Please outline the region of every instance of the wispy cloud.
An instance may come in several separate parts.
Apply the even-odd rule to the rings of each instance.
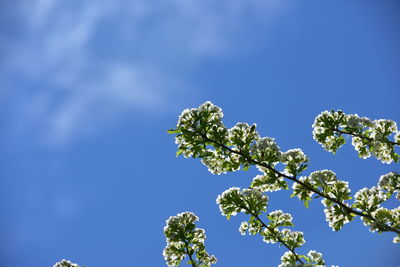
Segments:
[[[40,1],[24,1],[4,7],[14,15],[7,20],[6,27],[16,27],[17,34],[13,37],[3,35],[2,51],[6,56],[0,64],[3,93],[6,97],[12,95],[16,105],[25,109],[19,111],[21,118],[30,121],[24,125],[39,125],[48,140],[57,143],[63,143],[78,135],[83,131],[90,129],[88,121],[97,121],[112,117],[116,121],[121,110],[138,110],[144,112],[165,107],[177,90],[193,87],[190,82],[180,78],[180,73],[191,67],[204,56],[214,56],[225,55],[231,51],[236,29],[240,29],[248,16],[257,16],[261,19],[274,18],[283,7],[281,1],[274,0],[266,1],[256,0],[223,2],[208,0],[201,1],[181,0],[164,1],[152,0],[120,1],[109,2],[92,0],[72,1],[62,1],[42,0]],[[104,113],[99,116],[100,109]]]

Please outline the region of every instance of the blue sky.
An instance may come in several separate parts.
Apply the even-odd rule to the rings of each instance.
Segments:
[[[99,1],[91,0],[69,1],[18,1],[5,0],[0,3],[0,202],[3,214],[0,223],[0,260],[2,266],[50,266],[63,257],[90,267],[166,266],[161,254],[166,242],[162,230],[168,217],[189,209],[200,217],[199,227],[205,228],[207,235],[206,246],[219,260],[218,266],[277,266],[285,249],[262,242],[260,237],[241,236],[237,229],[243,217],[239,216],[228,221],[220,215],[215,200],[218,194],[231,186],[247,187],[257,170],[214,176],[197,160],[176,158],[174,138],[165,131],[175,126],[181,111],[210,100],[223,109],[227,127],[239,121],[258,124],[260,135],[274,137],[282,150],[300,147],[312,159],[308,172],[323,169],[334,170],[340,179],[349,181],[352,192],[375,185],[381,174],[399,170],[398,164],[384,165],[374,159],[360,160],[351,146],[344,146],[335,156],[326,152],[312,139],[311,126],[316,115],[327,109],[339,109],[375,119],[390,118],[400,123],[399,105],[400,71],[399,3],[395,1],[297,1],[275,0],[219,1],[169,0]],[[344,266],[399,266],[400,248],[391,243],[393,234],[371,234],[358,218],[338,232],[332,232],[325,221],[322,204],[315,200],[307,210],[299,200],[289,198],[291,191],[270,193],[270,210],[279,209],[292,213],[297,230],[304,231],[306,243],[301,253],[313,249],[322,252],[328,264]]]

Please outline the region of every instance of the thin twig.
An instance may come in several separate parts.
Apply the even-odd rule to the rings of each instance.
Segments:
[[[185,240],[185,245],[186,253],[189,257],[191,264],[193,267],[197,267],[197,265],[195,261],[194,261],[192,257],[192,253],[189,252],[189,249],[188,244]]]
[[[252,214],[262,225],[270,231],[275,238],[291,252],[295,257],[297,261],[304,265],[304,263],[299,257],[295,251],[295,248],[290,247],[281,237],[274,232],[274,229],[265,224],[259,217],[258,215],[254,215]]]
[[[297,261],[304,265],[304,262],[302,261],[294,250],[295,250],[295,248],[291,248],[279,235],[275,234],[274,229],[270,227],[266,224],[259,218],[258,214],[253,214],[249,207],[243,206],[242,208],[246,210],[246,212],[250,214],[254,217],[261,223],[263,227],[267,228],[278,241],[279,242],[287,248],[295,257]],[[249,205],[248,201],[245,198],[244,200],[247,205]]]

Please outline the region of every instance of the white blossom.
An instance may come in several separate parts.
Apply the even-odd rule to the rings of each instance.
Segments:
[[[371,155],[371,154],[368,148],[368,144],[369,144],[366,140],[356,136],[352,138],[352,144],[355,149],[358,153],[361,158],[365,159],[370,157]]]
[[[293,225],[292,222],[293,219],[290,213],[285,213],[281,210],[276,210],[274,211],[273,211],[268,214],[268,218],[270,219],[272,224],[276,227],[283,226],[288,226]]]
[[[273,164],[278,162],[281,153],[279,149],[280,149],[278,145],[276,143],[274,138],[266,137],[262,137],[264,138],[258,138],[251,146],[250,151],[253,157],[260,161],[264,161],[270,164]]]
[[[232,187],[221,194],[217,198],[216,202],[219,206],[222,215],[227,217],[234,216],[239,212],[245,212],[254,215],[266,210],[268,203],[268,196],[264,194],[261,190],[257,189],[241,189],[237,187]]]
[[[285,152],[281,153],[280,157],[280,161],[285,164],[292,163],[303,163],[308,162],[308,159],[301,149],[297,148],[298,149],[291,149]]]
[[[239,233],[240,231],[241,235],[245,235],[247,230],[249,229],[249,226],[248,222],[242,222],[239,228]]]
[[[303,232],[299,231],[291,231],[290,229],[284,228],[286,229],[282,229],[281,232],[284,242],[294,248],[297,247],[302,247],[300,246],[304,245],[305,241]]]
[[[194,225],[199,219],[193,212],[183,212],[173,216],[169,217],[164,228],[164,232],[167,240],[167,245],[163,251],[163,255],[168,266],[173,267],[178,266],[185,257],[188,252],[187,250],[191,249],[196,256],[198,261],[207,264],[208,267],[217,262],[215,256],[209,254],[205,251],[204,242],[206,238],[204,229],[198,228]]]
[[[256,130],[256,124],[250,125],[246,123],[240,122],[238,122],[235,126],[229,129],[228,134],[229,140],[235,144],[235,145],[240,147],[244,145],[247,145],[251,143],[255,140],[259,138],[259,136]]]
[[[400,176],[398,173],[394,172],[389,172],[389,173],[382,175],[379,180],[378,185],[381,189],[389,191],[390,193],[395,192],[399,192],[400,188]]]
[[[311,262],[318,266],[325,266],[325,263],[322,257],[322,254],[314,250],[310,250],[307,254],[307,255],[310,259]]]
[[[355,204],[360,208],[363,210],[367,211],[371,211],[376,209],[382,202],[386,201],[387,197],[382,190],[378,187],[373,186],[375,187],[369,188],[363,188],[356,193],[354,197],[355,199]]]
[[[333,231],[337,231],[341,229],[343,225],[351,221],[349,219],[346,215],[341,208],[337,205],[333,205],[324,209],[325,217],[326,215],[326,220]]]
[[[400,144],[400,131],[397,131],[394,136],[394,139],[397,144]]]
[[[277,177],[274,173],[272,176],[270,173],[262,175],[257,175],[257,176],[253,178],[253,181],[251,185],[252,188],[256,188],[262,191],[266,192],[270,192],[277,191],[282,189],[287,188],[287,184],[282,177]]]
[[[53,267],[79,267],[79,265],[75,263],[71,263],[71,261],[63,259],[62,261],[61,259],[61,261],[54,264]]]
[[[334,130],[340,127],[346,127],[345,120],[345,114],[340,110],[336,111],[324,111],[317,116],[312,126],[313,128],[313,138],[324,147],[324,149],[331,152],[335,152],[340,146],[344,144],[344,139],[340,136],[335,135]]]
[[[302,264],[298,263],[297,265],[296,260],[296,256],[290,251],[286,251],[281,257],[281,264],[277,267],[291,267],[302,266]]]

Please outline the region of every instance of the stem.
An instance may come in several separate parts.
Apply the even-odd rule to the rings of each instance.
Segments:
[[[295,251],[295,248],[291,248],[289,245],[284,242],[279,235],[275,234],[274,229],[265,224],[259,217],[260,216],[256,215],[252,214],[262,225],[270,231],[279,242],[283,245],[295,256],[296,260],[297,261],[304,265],[304,263],[299,257]]]
[[[193,267],[197,267],[197,265],[195,261],[194,261],[192,257],[192,253],[189,253],[189,249],[188,244],[185,240],[185,247],[186,253],[188,256],[190,260],[191,264]]]
[[[278,241],[279,242],[283,245],[295,256],[297,262],[298,261],[304,265],[304,263],[295,252],[295,248],[291,248],[288,244],[286,244],[284,240],[282,240],[280,236],[275,234],[274,229],[270,227],[266,224],[259,218],[258,214],[253,214],[249,207],[243,206],[242,208],[246,210],[247,214],[248,213],[257,219],[262,225],[264,227],[268,229]],[[246,199],[244,199],[247,205],[250,205]]]
[[[307,184],[297,179],[296,176],[292,177],[280,172],[266,163],[260,162],[249,157],[240,152],[236,151],[217,141],[210,139],[204,134],[200,134],[202,138],[206,141],[211,142],[227,150],[232,153],[234,153],[246,159],[253,164],[261,166],[266,168],[274,172],[280,176],[297,183],[301,185],[308,190],[313,192],[318,195],[333,202],[337,204],[344,209],[349,213],[355,214],[359,216],[364,217],[373,221],[379,225],[383,229],[386,231],[390,231],[395,233],[400,234],[400,230],[398,230],[386,224],[382,223],[378,221],[369,214],[365,214],[348,206],[344,203],[336,199],[331,197]]]
[[[344,131],[340,130],[337,128],[336,128],[332,130],[341,134],[345,134],[361,138],[362,139],[364,139],[370,141],[374,141],[374,139],[369,137],[364,136],[360,134],[349,132]],[[395,142],[388,140],[386,140],[382,141],[393,145],[400,145],[400,143]]]

